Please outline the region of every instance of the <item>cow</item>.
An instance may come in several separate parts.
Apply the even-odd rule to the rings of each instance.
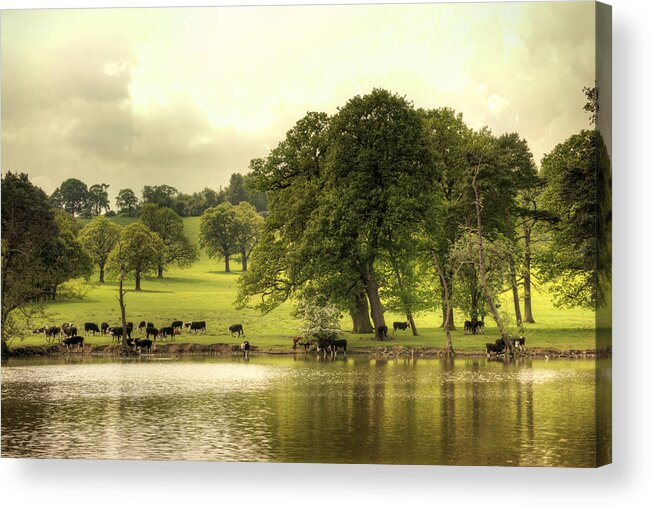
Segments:
[[[512,340],[513,345],[516,349],[520,349],[524,350],[525,348],[525,337],[521,336],[517,337]]]
[[[49,326],[45,331],[45,335],[48,342],[49,343],[50,341],[54,341],[61,332],[61,328],[57,326]]]
[[[247,358],[250,350],[250,345],[248,341],[244,341],[240,346],[240,348],[243,353],[245,358]]]
[[[473,322],[470,320],[466,320],[464,323],[464,334],[472,333],[473,331]]]
[[[501,338],[494,343],[486,343],[486,347],[487,357],[490,357],[493,353],[496,355],[503,353],[506,347],[506,342]]]
[[[333,343],[334,354],[335,353],[336,355],[337,349],[341,348],[343,350],[344,354],[345,355],[346,355],[347,349],[347,340],[345,339],[335,339]]]
[[[165,340],[165,337],[169,336],[172,341],[174,338],[174,328],[170,326],[171,327],[165,327],[161,328],[158,336],[159,336],[161,340]]]
[[[141,321],[139,324],[138,328],[138,332],[141,333],[146,329],[147,325],[145,321]]]
[[[109,327],[109,324],[106,322],[102,322],[100,326],[101,332],[102,335],[106,335],[108,331]]]
[[[393,331],[394,335],[396,331],[397,330],[399,329],[405,331],[410,327],[410,323],[408,322],[393,322]]]
[[[317,341],[317,352],[323,351],[325,356],[329,352],[334,352],[335,347],[334,346],[335,340],[332,338],[319,338]]]
[[[180,331],[182,328],[184,323],[182,322],[184,321],[176,320],[172,322],[170,327],[172,327],[175,331],[178,330],[179,332],[174,334],[180,334]]]
[[[94,337],[96,332],[100,334],[100,328],[94,323],[93,323],[88,322],[84,324],[84,331],[86,335],[90,332],[92,332]]]
[[[135,340],[132,338],[127,338],[127,344],[129,347],[133,347],[135,343]]]
[[[379,340],[383,340],[387,339],[388,330],[388,326],[378,326],[377,331],[377,333]]]
[[[206,333],[206,322],[204,321],[191,321],[184,324],[187,329],[192,330],[196,333],[195,334],[199,331],[203,331],[203,333]]]
[[[47,328],[47,326],[43,326],[45,327],[38,328],[33,330],[33,333],[36,334],[43,334],[46,332]]]
[[[107,329],[107,334],[111,335],[112,339],[112,341],[115,340],[119,343],[124,333],[123,330],[124,329],[120,326],[112,326]]]
[[[69,326],[64,329],[62,329],[63,333],[68,337],[76,336],[77,334],[77,327],[73,326]]]
[[[80,336],[72,336],[63,340],[62,343],[65,344],[67,349],[69,349],[71,345],[77,345],[81,348],[83,349],[84,343],[84,338]]]
[[[127,335],[130,339],[134,326],[134,323],[132,322],[127,322],[126,325],[127,331]]]
[[[147,350],[147,352],[151,352],[151,348],[153,343],[152,340],[147,339],[141,340],[137,338],[133,341],[137,349],[143,349],[143,348]]]
[[[151,328],[155,327],[154,323],[150,322],[147,322],[146,324],[146,328],[153,327]]]
[[[229,332],[230,330],[232,337],[237,331],[238,338],[240,335],[244,335],[244,333],[243,328],[241,324],[234,324],[230,326],[229,327]]]
[[[473,325],[472,334],[476,334],[479,333],[483,334],[484,330],[484,321],[482,320],[478,320],[473,322]]]
[[[150,336],[153,336],[154,340],[159,336],[159,331],[157,328],[153,327],[147,327],[146,330],[146,339],[149,339]]]

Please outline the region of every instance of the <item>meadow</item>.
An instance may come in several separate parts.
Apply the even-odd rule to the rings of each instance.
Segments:
[[[185,331],[176,338],[177,343],[196,343],[201,344],[224,343],[238,344],[242,340],[231,336],[228,327],[236,323],[242,324],[248,341],[259,348],[276,350],[292,348],[291,337],[300,334],[301,323],[291,315],[293,306],[290,302],[265,315],[250,309],[239,310],[233,307],[237,292],[237,281],[241,274],[238,261],[231,261],[232,273],[225,273],[222,259],[211,259],[202,251],[198,262],[188,269],[173,268],[165,272],[163,279],[144,277],[141,292],[134,292],[132,279],[127,282],[126,304],[127,320],[137,324],[142,320],[153,322],[158,327],[168,325],[174,320],[206,320],[208,332],[198,335]],[[537,323],[526,325],[525,332],[528,347],[561,349],[595,349],[595,317],[593,311],[584,309],[559,309],[554,307],[548,294],[543,290],[533,290],[533,312]],[[83,333],[83,322],[107,322],[111,325],[118,325],[120,319],[116,279],[99,285],[96,273],[90,281],[92,288],[83,299],[48,303],[46,318],[34,320],[34,327],[73,321]],[[349,316],[344,316],[341,323],[351,348],[364,348],[394,346],[444,348],[445,340],[439,309],[415,316],[420,336],[413,337],[410,330],[393,332],[390,325],[394,321],[404,321],[404,316],[390,313],[384,315],[390,329],[388,342],[373,341],[373,335],[354,335],[348,332],[353,327]],[[483,350],[486,342],[499,338],[496,326],[490,317],[486,317],[486,329],[483,335],[465,335],[462,328],[465,316],[457,309],[455,319],[459,330],[453,332],[453,346],[458,351]],[[198,245],[200,217],[184,218],[185,233],[191,241]],[[13,340],[9,347],[37,345],[45,345],[44,335],[27,334],[23,340]],[[87,344],[98,345],[111,343],[110,337],[88,335]],[[511,309],[513,305],[509,292],[501,296],[502,309]],[[116,223],[125,225],[138,219],[115,216]]]

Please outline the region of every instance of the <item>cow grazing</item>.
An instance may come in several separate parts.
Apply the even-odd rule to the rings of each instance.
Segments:
[[[62,329],[63,333],[68,337],[76,336],[77,334],[77,328],[73,325],[74,326],[69,326],[64,329]]]
[[[60,327],[56,326],[49,326],[45,331],[46,340],[49,342],[52,341],[58,337],[58,336],[61,332],[62,331]]]
[[[147,322],[146,324],[146,328],[150,328],[151,326],[151,328],[155,327],[154,323],[151,322]]]
[[[346,355],[347,349],[347,340],[345,339],[335,339],[333,345],[335,355],[338,349],[342,349],[344,353],[344,355]]]
[[[484,321],[482,320],[478,320],[473,322],[472,334],[476,334],[480,333],[483,334],[484,330]]]
[[[83,348],[84,344],[84,338],[81,336],[72,336],[63,340],[62,343],[65,344],[67,349],[69,349],[71,345],[77,345],[81,348]]]
[[[520,337],[514,338],[512,340],[513,345],[516,349],[520,349],[524,350],[525,348],[525,337],[521,336]]]
[[[141,333],[145,330],[147,326],[145,321],[141,321],[139,324],[138,328],[138,332]]]
[[[464,334],[472,333],[473,329],[473,322],[469,320],[466,320],[464,323]]]
[[[146,330],[146,339],[150,339],[149,338],[151,335],[156,341],[156,339],[159,335],[159,331],[157,328],[153,327],[147,327]]]
[[[171,337],[169,338],[173,340],[174,338],[174,328],[170,326],[169,327],[165,327],[161,328],[158,336],[159,336],[161,340],[163,340],[167,337]]]
[[[393,322],[393,329],[394,335],[397,329],[399,329],[405,331],[410,327],[410,323],[408,322]]]
[[[388,329],[388,327],[386,326],[379,326],[377,330],[377,333],[379,340],[383,340],[387,339]]]
[[[88,322],[84,324],[84,331],[86,335],[87,333],[92,332],[94,337],[96,332],[100,334],[100,328],[94,323],[92,323]]]
[[[241,324],[234,324],[230,326],[229,327],[229,332],[230,330],[232,337],[237,331],[238,338],[240,335],[244,335],[244,333],[243,328]]]
[[[182,322],[184,321],[176,320],[172,322],[170,327],[172,327],[175,331],[179,329],[179,333],[175,333],[180,335],[180,331],[182,328],[184,323]]]
[[[109,327],[109,324],[106,322],[102,322],[100,326],[101,332],[102,335],[106,335],[108,331]]]
[[[112,339],[112,342],[114,339],[118,343],[120,343],[120,341],[124,333],[123,328],[120,326],[112,326],[107,329],[107,334],[111,335]]]
[[[147,339],[141,340],[137,338],[134,341],[136,348],[141,350],[144,348],[147,352],[151,352],[151,348],[153,343],[152,340]]]
[[[206,333],[206,322],[204,321],[190,321],[192,322],[187,322],[185,323],[185,327],[190,330],[193,330],[196,335],[198,331],[203,331],[201,332]]]

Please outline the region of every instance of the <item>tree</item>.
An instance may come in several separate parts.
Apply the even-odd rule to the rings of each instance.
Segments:
[[[236,217],[234,228],[235,239],[242,263],[242,271],[247,272],[247,263],[252,250],[258,242],[260,235],[260,231],[263,221],[262,217],[258,214],[254,206],[243,200],[235,207]]]
[[[226,190],[228,200],[231,204],[236,205],[242,202],[247,200],[247,192],[244,187],[244,176],[239,173],[233,173],[230,178],[229,185]]]
[[[118,194],[116,200],[116,206],[121,214],[125,214],[129,217],[133,216],[137,209],[138,203],[138,199],[133,190],[126,188],[128,189],[121,189]]]
[[[234,207],[230,202],[226,202],[205,211],[201,219],[200,230],[200,244],[207,252],[210,258],[220,256],[224,258],[225,266],[225,272],[230,273],[230,257],[234,254],[238,252],[237,229],[236,230],[237,215]]]
[[[47,253],[56,241],[59,234],[59,229],[45,193],[30,182],[27,175],[8,172],[2,178],[1,222],[2,242],[1,296],[2,300],[2,310],[1,315],[3,332],[2,337],[3,342],[8,338],[5,327],[12,312],[21,309],[40,298],[52,295],[52,285],[48,275]]]
[[[108,261],[109,255],[117,243],[120,237],[120,227],[105,217],[101,216],[94,219],[83,228],[79,235],[79,241],[82,246],[90,255],[94,261],[99,267],[99,282],[104,284],[105,278],[105,268]]]
[[[61,207],[74,216],[78,216],[86,209],[88,201],[88,186],[77,178],[71,178],[64,181],[54,192],[51,199],[54,206]]]
[[[110,210],[110,206],[107,189],[108,189],[110,185],[101,183],[103,184],[94,184],[89,188],[88,193],[86,207],[91,216],[99,216],[103,210],[106,211]]]
[[[110,254],[107,265],[111,272],[119,274],[124,266],[124,275],[133,275],[135,279],[135,290],[140,292],[142,276],[158,268],[159,254],[165,247],[158,235],[149,230],[143,223],[133,223],[123,228],[118,242]]]
[[[303,300],[298,303],[294,312],[294,316],[305,323],[301,326],[300,331],[305,338],[319,340],[336,338],[337,335],[342,333],[340,326],[341,313],[337,307],[327,303],[323,297],[311,300]]]
[[[155,204],[161,207],[175,208],[176,203],[175,199],[178,193],[177,189],[168,185],[160,185],[158,186],[144,186],[142,192],[142,197],[143,203]]]
[[[144,204],[140,210],[140,217],[142,223],[159,236],[166,248],[159,253],[157,272],[157,277],[162,279],[164,270],[168,266],[174,264],[180,267],[190,267],[198,258],[198,254],[196,249],[183,234],[183,219],[175,213],[175,211],[169,208],[162,208],[153,204]]]

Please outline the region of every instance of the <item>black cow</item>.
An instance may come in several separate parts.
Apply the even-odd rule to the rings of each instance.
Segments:
[[[145,330],[147,326],[145,321],[141,321],[139,324],[138,328],[138,332],[141,333]]]
[[[394,335],[397,329],[399,329],[405,331],[410,327],[410,323],[408,322],[393,322],[393,329]]]
[[[513,345],[516,349],[520,348],[524,350],[525,346],[525,337],[521,336],[520,337],[514,338],[512,341]]]
[[[170,326],[169,327],[165,327],[161,328],[159,333],[159,337],[164,341],[165,337],[169,336],[172,341],[174,338],[174,328]]]
[[[127,328],[127,334],[130,338],[134,327],[134,323],[132,322],[127,322],[126,326]]]
[[[464,323],[464,334],[471,333],[472,333],[473,329],[473,322],[469,320],[466,320]]]
[[[143,349],[143,348],[147,350],[147,352],[151,352],[151,348],[153,343],[152,340],[147,339],[143,340],[136,338],[134,341],[135,346],[139,349]]]
[[[192,322],[187,322],[185,323],[185,327],[195,332],[195,334],[199,331],[203,331],[203,333],[206,333],[206,322],[204,321],[190,321]]]
[[[248,354],[250,350],[250,345],[248,341],[244,341],[240,346],[240,348],[243,353],[245,358],[248,357]]]
[[[48,342],[49,343],[52,339],[52,341],[57,338],[57,337],[61,332],[61,328],[57,326],[49,326],[45,331],[45,335]]]
[[[317,352],[323,351],[324,355],[330,352],[334,352],[335,342],[334,338],[321,338],[317,340]]]
[[[490,357],[493,353],[496,355],[503,353],[506,347],[506,342],[501,338],[494,343],[486,343],[486,347],[487,357]]]
[[[112,326],[107,329],[107,333],[112,336],[112,341],[115,340],[119,343],[124,333],[123,328],[120,326]]]
[[[90,323],[88,322],[84,324],[84,331],[86,335],[90,332],[92,332],[94,337],[96,332],[99,333],[100,331],[99,327],[94,323]]]
[[[146,326],[147,328],[152,327],[152,328],[155,327],[154,323],[150,322],[147,322]]]
[[[483,335],[484,329],[484,321],[482,320],[478,320],[473,322],[472,334],[482,333]]]
[[[339,348],[343,349],[344,354],[346,354],[347,350],[347,340],[345,339],[335,339],[333,344],[334,352],[336,353]]]
[[[72,336],[63,340],[62,343],[66,345],[67,346],[65,347],[69,349],[71,345],[79,345],[79,347],[83,348],[84,344],[84,338],[80,336]]]
[[[240,335],[244,335],[244,333],[243,328],[241,324],[234,324],[230,326],[229,327],[229,332],[230,330],[232,337],[237,332],[239,338]]]
[[[386,326],[379,326],[377,330],[377,332],[379,340],[383,340],[387,339],[388,329],[388,327]]]
[[[177,329],[182,329],[184,323],[182,322],[184,321],[176,320],[172,322],[170,327],[171,327],[176,330]]]
[[[106,322],[102,322],[100,326],[102,335],[106,335],[107,333],[109,328],[109,324]]]
[[[127,340],[127,344],[129,347],[133,347],[135,343],[135,340],[131,338],[128,338]]]
[[[146,330],[146,339],[149,339],[150,336],[153,336],[154,340],[158,337],[159,333],[159,331],[157,328],[153,327],[147,327]]]
[[[77,328],[73,325],[74,326],[69,326],[64,329],[62,329],[64,334],[68,337],[76,336],[77,334]]]

